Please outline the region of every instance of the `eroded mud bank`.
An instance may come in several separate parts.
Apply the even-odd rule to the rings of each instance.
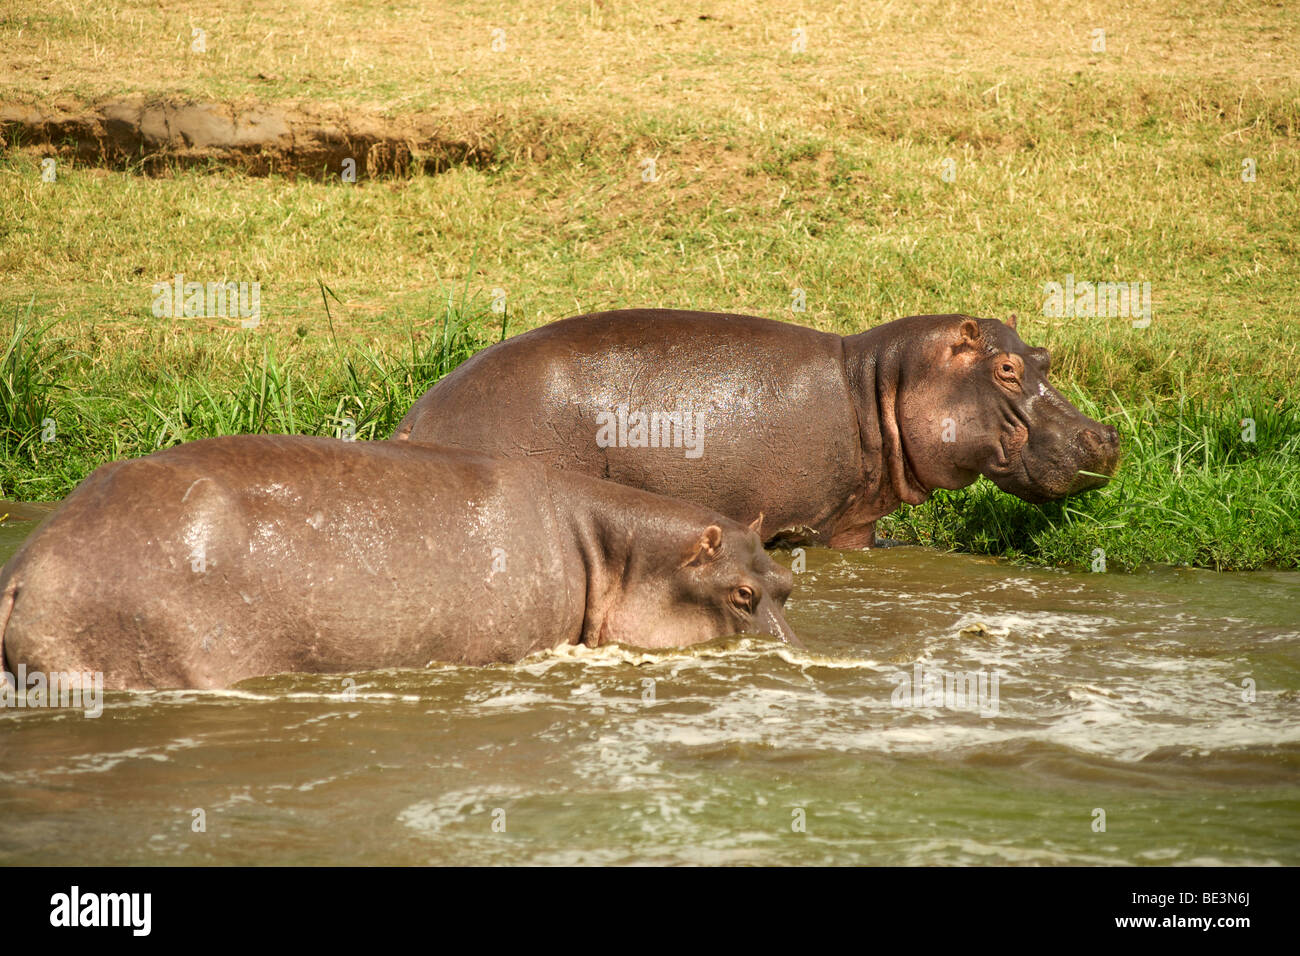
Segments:
[[[38,151],[45,156],[74,157],[79,163],[133,169],[155,175],[180,166],[220,164],[254,175],[297,173],[315,176],[341,175],[351,167],[358,178],[406,173],[418,169],[436,173],[458,165],[484,166],[492,162],[496,151],[495,137],[476,132],[469,119],[426,115],[395,117],[323,105],[191,103],[137,97],[79,106],[68,104],[60,106],[0,105],[0,134],[6,147]]]

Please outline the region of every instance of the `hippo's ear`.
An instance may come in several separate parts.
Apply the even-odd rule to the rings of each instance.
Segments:
[[[682,567],[695,566],[702,566],[716,559],[722,548],[722,529],[717,525],[710,525],[686,550]]]
[[[761,531],[764,515],[761,511],[757,518],[748,526],[749,530],[753,532],[761,538]]]
[[[954,356],[962,355],[979,354],[984,351],[983,335],[979,323],[974,319],[965,317],[956,330],[956,339],[950,348]]]
[[[1012,313],[1006,321],[1005,324],[1013,330],[1017,329],[1017,314]]]

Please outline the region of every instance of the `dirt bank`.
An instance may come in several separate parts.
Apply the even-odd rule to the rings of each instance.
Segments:
[[[82,106],[0,105],[0,134],[6,147],[33,150],[45,155],[73,157],[84,164],[136,169],[155,176],[177,166],[218,164],[256,175],[299,173],[317,177],[341,175],[346,160],[354,160],[357,178],[408,173],[416,168],[436,173],[458,165],[488,165],[497,151],[493,138],[475,133],[468,117],[411,116],[395,118],[326,106],[163,102],[139,97]]]

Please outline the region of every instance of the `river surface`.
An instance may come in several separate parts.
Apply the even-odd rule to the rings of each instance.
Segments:
[[[1300,864],[1300,574],[1156,569],[1130,575],[1027,570],[994,560],[900,546],[862,554],[809,549],[787,611],[806,652],[758,638],[737,638],[682,652],[647,654],[619,648],[548,654],[511,666],[455,667],[336,676],[278,676],[248,681],[231,690],[106,693],[98,718],[74,709],[0,709],[0,864]],[[0,559],[7,560],[44,508],[3,502]]]

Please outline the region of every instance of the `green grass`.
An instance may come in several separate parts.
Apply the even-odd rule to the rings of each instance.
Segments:
[[[203,438],[244,433],[294,433],[374,440],[386,438],[417,398],[432,384],[479,349],[507,333],[506,315],[494,316],[485,302],[452,293],[412,317],[396,313],[388,318],[407,329],[407,349],[393,354],[333,341],[313,349],[289,347],[284,354],[274,345],[239,332],[227,333],[225,354],[218,362],[203,344],[154,335],[143,348],[107,350],[107,361],[72,349],[57,325],[33,325],[29,313],[14,311],[0,385],[0,492],[13,499],[38,500],[61,498],[99,464]],[[427,335],[415,330],[431,318],[435,321]],[[77,381],[75,387],[54,382],[58,376]]]
[[[390,353],[334,340],[313,349],[299,341],[282,355],[274,346],[239,332],[227,333],[225,359],[219,363],[194,339],[152,338],[154,348],[108,350],[108,362],[69,348],[56,323],[36,324],[29,308],[14,308],[0,378],[0,488],[7,497],[31,500],[62,497],[98,464],[201,438],[242,433],[292,433],[384,439],[423,391],[479,349],[506,335],[506,320],[464,289],[439,298],[414,315],[393,314],[389,319],[406,327],[406,349]],[[905,507],[879,524],[880,535],[946,549],[1003,556],[1022,563],[1089,568],[1103,552],[1107,570],[1126,570],[1153,563],[1235,570],[1300,567],[1300,405],[1243,397],[1223,404],[1200,401],[1126,403],[1113,392],[1100,402],[1074,387],[1068,395],[1085,413],[1118,426],[1124,439],[1120,469],[1105,488],[1037,507],[1003,493],[985,480],[958,492],[938,491],[926,505]],[[321,308],[329,325],[334,295],[321,285]]]
[[[14,456],[34,456],[33,444],[52,419],[61,361],[56,350],[46,337],[50,323],[39,326],[32,324],[32,303],[28,302],[27,309],[21,311],[16,308],[12,325],[4,345],[4,352],[0,360],[0,437]]]

